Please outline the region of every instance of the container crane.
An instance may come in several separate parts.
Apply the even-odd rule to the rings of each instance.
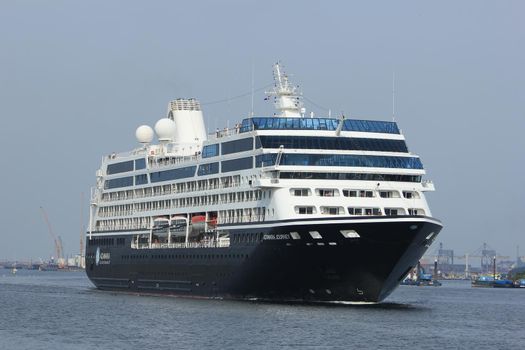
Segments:
[[[39,207],[41,211],[48,228],[49,233],[54,242],[55,247],[55,251],[57,259],[58,267],[60,268],[64,268],[66,264],[65,265],[65,260],[63,256],[63,249],[62,242],[60,236],[55,236],[54,232],[53,232],[51,224],[48,218],[48,216],[46,212],[42,206]]]

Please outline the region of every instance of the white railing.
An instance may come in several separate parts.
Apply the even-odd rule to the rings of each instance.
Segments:
[[[221,130],[216,130],[215,132],[211,133],[208,134],[208,139],[217,139],[234,135],[242,133],[241,132],[241,127],[240,123],[231,128],[225,128]],[[254,130],[251,128],[248,130],[243,130],[243,133]]]
[[[187,244],[183,242],[177,243],[152,243],[151,245],[147,243],[136,243],[132,242],[131,247],[133,249],[172,249],[195,248],[228,248],[230,245],[229,239],[221,239],[218,241],[188,242]]]
[[[162,157],[160,157],[157,159],[149,159],[149,164],[151,168],[160,168],[165,167],[171,165],[175,165],[183,163],[191,162],[200,159],[200,156],[187,156],[173,157],[169,157],[169,154],[165,156],[170,158],[166,159]]]

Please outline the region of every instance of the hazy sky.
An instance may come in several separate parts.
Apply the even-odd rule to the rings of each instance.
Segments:
[[[134,128],[143,123],[151,125],[166,113],[167,102],[178,97],[197,97],[202,103],[236,96],[250,91],[252,66],[256,88],[272,83],[271,64],[280,59],[309,100],[350,117],[390,120],[392,111],[392,71],[396,77],[396,119],[404,133],[410,150],[419,154],[438,191],[427,195],[434,216],[444,221],[445,228],[437,240],[461,254],[472,252],[485,242],[503,254],[515,257],[517,244],[525,255],[525,188],[520,182],[524,178],[525,122],[525,2],[521,1],[242,1],[27,1],[1,0],[0,5],[0,70],[1,148],[0,259],[47,258],[53,254],[53,245],[38,206],[45,206],[56,234],[62,237],[67,254],[78,253],[81,227],[81,193],[85,192],[83,225],[87,225],[88,195],[103,155],[136,147]],[[209,130],[239,121],[250,112],[250,96],[227,103],[203,105]],[[263,93],[255,95],[255,113],[261,115],[273,113],[272,106],[263,101]],[[321,116],[327,112],[307,103],[306,108]]]

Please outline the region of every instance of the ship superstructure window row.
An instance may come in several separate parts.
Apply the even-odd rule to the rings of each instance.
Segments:
[[[310,172],[280,172],[279,178],[284,179],[303,179],[308,180],[312,179],[335,180],[351,180],[374,181],[383,181],[406,182],[411,182],[420,183],[422,177],[419,175],[409,175],[387,174],[361,173],[342,173]]]
[[[362,155],[338,155],[312,154],[282,154],[280,165],[327,166],[340,166],[363,167],[392,168],[423,169],[423,166],[419,158],[411,157],[378,156]]]
[[[346,197],[367,197],[371,198],[374,197],[374,191],[368,190],[345,190],[347,189],[343,190],[343,195]]]
[[[98,213],[99,217],[108,217],[132,215],[138,212],[142,212],[156,210],[163,210],[175,208],[196,207],[222,204],[239,203],[254,201],[259,201],[266,197],[265,191],[259,190],[250,190],[248,191],[243,191],[187,197],[152,201],[140,202],[132,204],[125,204],[109,206],[104,206],[100,207]]]
[[[382,215],[381,213],[381,209],[379,208],[365,208],[357,207],[359,208],[353,207],[348,207],[348,213],[351,215],[362,216],[360,215],[371,216],[378,216]]]
[[[255,179],[255,175],[242,177],[238,174],[233,176],[225,176],[218,178],[212,178],[194,181],[180,182],[174,184],[156,185],[158,186],[140,188],[132,190],[106,192],[102,194],[101,200],[105,202],[109,201],[126,200],[137,198],[166,195],[180,193],[199,191],[204,191],[231,188],[240,186],[243,184],[248,184]]]
[[[354,150],[373,151],[398,152],[407,153],[408,149],[404,140],[377,139],[361,138],[325,137],[293,136],[259,136],[257,139],[257,147],[270,148],[280,148],[281,145],[286,149],[313,149],[336,150]]]
[[[380,156],[366,155],[318,154],[297,154],[285,153],[281,156],[279,165],[312,166],[333,166],[364,167],[387,168],[416,169],[423,169],[423,166],[419,158],[413,157]],[[269,153],[256,156],[256,167],[276,165],[277,158],[277,154],[273,153]]]
[[[139,158],[141,159],[132,160],[121,162],[110,164],[109,163],[105,172],[109,175],[116,174],[125,172],[129,172],[134,170],[138,170],[145,169],[146,167],[146,163],[144,158]]]
[[[298,118],[276,117],[255,117],[244,119],[241,125],[240,133],[255,130],[327,130],[336,131],[341,121],[337,119],[321,118]],[[399,128],[395,122],[365,120],[345,119],[343,123],[342,131],[351,131],[379,133],[400,134]]]
[[[218,211],[217,224],[228,224],[241,223],[260,222],[265,221],[268,210],[264,207],[247,207],[249,208],[222,210]],[[148,216],[149,217],[129,218],[107,219],[98,220],[95,227],[95,231],[122,230],[140,230],[138,229],[147,230],[151,229],[152,218]]]

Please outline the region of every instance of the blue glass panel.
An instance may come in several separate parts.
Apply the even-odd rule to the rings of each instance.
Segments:
[[[347,131],[351,131],[372,132],[381,133],[400,134],[397,124],[395,122],[362,120],[346,119],[344,122],[343,129],[341,130]]]
[[[107,180],[105,181],[104,186],[105,189],[110,189],[124,187],[133,186],[133,176],[129,176],[129,177],[118,178]]]
[[[107,167],[107,173],[108,175],[120,173],[124,172],[133,171],[134,169],[134,164],[133,159],[129,161],[122,162],[118,163],[110,164]]]
[[[135,185],[140,185],[147,184],[148,182],[148,178],[147,174],[143,174],[135,176]]]
[[[304,172],[282,172],[281,170],[279,177],[283,179],[313,179],[336,180],[351,180],[374,181],[385,181],[408,182],[413,182],[420,183],[422,177],[419,175],[410,175],[388,174],[362,173],[348,173]]]
[[[243,120],[241,130],[243,132],[253,129],[258,130],[284,129],[313,130],[336,130],[341,120],[330,118],[296,118],[274,117],[254,117]],[[342,130],[350,131],[400,134],[396,122],[346,119],[345,118]]]
[[[251,150],[253,149],[253,139],[251,136],[250,138],[246,138],[238,140],[226,142],[222,143],[221,148],[222,155],[223,155]]]
[[[202,156],[202,158],[205,158],[217,156],[219,155],[219,144],[213,144],[211,145],[207,145],[203,147]]]
[[[198,171],[198,175],[200,176],[212,174],[217,174],[219,171],[219,163],[217,162],[214,163],[204,164],[199,165]]]
[[[151,182],[153,183],[172,180],[186,178],[195,176],[196,166],[191,166],[189,167],[181,168],[162,171],[156,172],[152,172],[150,176],[151,176]]]
[[[409,152],[404,141],[404,140],[375,139],[355,138],[333,137],[319,137],[297,136],[258,136],[257,141],[258,147],[271,148],[278,148],[282,145],[286,149],[318,149],[341,150],[355,150],[372,151],[395,152]]]
[[[143,158],[139,159],[136,159],[135,162],[135,170],[145,169],[146,167],[146,160]]]
[[[419,158],[411,157],[372,156],[356,155],[339,155],[325,154],[321,155],[317,154],[283,154],[281,160],[280,165],[322,166],[340,166],[363,167],[395,168],[416,169],[423,169],[423,166]]]
[[[240,170],[244,169],[248,169],[253,167],[253,157],[247,157],[243,158],[235,159],[232,160],[222,161],[221,165],[221,169],[222,173]]]
[[[257,155],[256,158],[256,167],[266,166],[270,166],[275,165],[277,157],[277,154],[273,153],[269,154],[265,154]]]

